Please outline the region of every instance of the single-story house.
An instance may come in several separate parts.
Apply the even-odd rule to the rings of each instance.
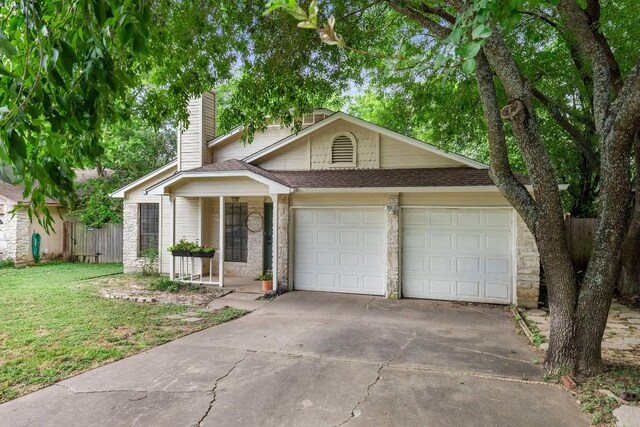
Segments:
[[[252,277],[269,270],[274,274],[274,288],[378,295],[393,298],[404,297],[536,306],[539,283],[539,258],[534,239],[525,224],[493,184],[486,165],[341,112],[319,109],[304,117],[302,130],[295,133],[274,121],[249,144],[242,144],[243,127],[216,136],[214,93],[206,93],[189,103],[189,127],[178,132],[178,159],[112,194],[124,200],[124,269],[129,272],[138,271],[146,261],[141,255],[147,248],[158,248],[159,271],[177,278],[183,271],[185,261],[172,256],[166,249],[182,239],[218,247],[211,272],[208,261],[190,260],[185,262],[194,266],[190,279],[214,283],[223,287],[225,275]]]

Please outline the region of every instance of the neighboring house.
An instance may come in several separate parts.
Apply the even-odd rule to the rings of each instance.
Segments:
[[[215,96],[209,92],[189,104],[190,126],[178,134],[178,159],[112,194],[124,199],[124,271],[139,271],[145,260],[140,254],[147,248],[159,248],[159,271],[175,277],[180,265],[166,249],[182,238],[218,247],[214,261],[215,283],[223,285],[225,274],[250,277],[272,269],[275,286],[291,289],[378,295],[392,298],[407,297],[535,306],[538,298],[539,260],[535,242],[527,227],[491,181],[486,165],[456,154],[444,152],[428,144],[340,112],[318,110],[304,118],[302,130],[296,134],[275,124],[256,136],[252,144],[242,144],[242,127],[216,137],[215,132]],[[208,280],[208,263],[196,264],[196,274]]]
[[[48,232],[38,223],[36,218],[30,220],[26,208],[31,202],[30,197],[23,197],[24,189],[23,185],[13,185],[0,180],[0,259],[13,259],[18,266],[34,262],[32,251],[32,235],[37,232],[41,237],[40,251],[42,259],[62,258],[64,254],[64,224],[68,219],[67,210],[61,207],[59,202],[50,198],[46,198],[46,203],[53,220],[52,226]],[[98,172],[94,169],[76,170],[76,182],[81,182],[98,177]]]
[[[17,265],[21,265],[33,262],[32,249],[32,235],[37,232],[41,237],[40,251],[42,260],[62,257],[64,244],[63,237],[64,218],[66,218],[66,210],[60,207],[59,203],[47,197],[46,202],[54,221],[48,234],[35,218],[31,221],[28,215],[25,206],[30,203],[30,199],[23,197],[24,187],[12,185],[0,180],[0,259],[13,259]]]

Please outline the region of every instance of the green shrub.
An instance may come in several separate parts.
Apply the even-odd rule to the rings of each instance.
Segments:
[[[6,258],[8,259],[4,259],[0,260],[0,269],[12,268],[15,267],[15,261],[11,258]]]
[[[182,285],[181,282],[172,280],[163,277],[153,281],[149,284],[148,289],[153,290],[167,292],[176,293],[180,291]]]

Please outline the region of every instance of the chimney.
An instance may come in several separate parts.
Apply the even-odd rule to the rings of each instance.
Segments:
[[[211,154],[207,147],[207,143],[215,137],[215,114],[216,110],[215,101],[215,92],[205,92],[199,98],[191,99],[188,105],[189,119],[189,128],[178,130],[178,171],[187,170],[203,166],[212,162]]]

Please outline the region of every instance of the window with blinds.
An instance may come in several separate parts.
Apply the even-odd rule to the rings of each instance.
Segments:
[[[341,134],[334,138],[331,149],[331,163],[337,165],[351,165],[355,164],[355,141],[349,135]]]
[[[248,203],[225,203],[225,261],[232,262],[247,262],[247,252],[248,233],[246,223],[247,223],[248,207]]]
[[[146,251],[155,249],[158,250],[159,223],[159,204],[155,203],[141,203],[139,206],[139,255],[143,256]]]

